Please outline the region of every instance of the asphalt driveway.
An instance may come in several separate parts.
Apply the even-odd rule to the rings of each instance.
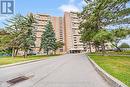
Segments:
[[[81,54],[67,54],[65,55],[59,56],[57,57],[44,60],[30,63],[20,65],[4,68],[0,68],[0,87],[111,87],[95,70],[85,55]],[[28,79],[15,84],[11,84],[6,81],[22,76],[25,76],[29,78]]]

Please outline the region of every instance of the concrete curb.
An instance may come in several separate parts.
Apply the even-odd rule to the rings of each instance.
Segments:
[[[91,63],[99,74],[113,87],[129,87],[123,83],[109,74],[100,67],[88,56],[88,58]]]
[[[41,58],[41,59],[32,60],[21,62],[11,64],[3,65],[0,66],[0,70],[1,68],[12,67],[13,66],[25,64],[35,62],[43,60],[45,60],[45,58]]]

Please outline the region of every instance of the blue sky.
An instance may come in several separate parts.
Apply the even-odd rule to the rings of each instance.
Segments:
[[[30,12],[35,13],[43,13],[52,15],[57,16],[63,16],[63,12],[66,11],[80,11],[82,8],[84,4],[83,0],[25,0],[27,1],[19,0],[15,0],[15,14],[21,13],[19,14],[25,15]],[[0,27],[1,27],[5,26],[3,24],[4,20],[10,18],[8,17],[0,17]]]
[[[19,0],[15,0],[15,14],[19,14],[19,13],[23,15],[25,15],[30,12],[35,13],[43,13],[52,15],[57,16],[63,16],[63,12],[66,11],[81,11],[83,6],[85,5],[85,2],[82,0],[25,0],[27,1]],[[3,27],[4,26],[3,22],[11,16],[5,17],[1,17],[0,15],[0,27]],[[126,6],[130,7],[130,3]]]
[[[81,3],[81,0],[25,0],[27,1],[19,0],[14,1],[16,2],[16,13],[18,13],[27,14],[28,12],[39,13],[45,13],[53,15],[60,16],[62,15],[62,10],[64,10],[60,8],[64,5],[68,5],[67,6],[71,4],[72,5],[74,5],[77,9],[79,7],[78,3]]]

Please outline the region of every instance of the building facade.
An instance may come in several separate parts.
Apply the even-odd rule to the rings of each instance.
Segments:
[[[80,39],[81,35],[79,33],[79,28],[80,20],[77,14],[78,13],[70,12],[65,12],[64,15],[64,24],[65,38],[65,51],[69,53],[77,53],[85,51],[84,49],[84,45],[81,41]]]
[[[90,44],[83,44],[80,39],[81,35],[78,33],[80,32],[79,27],[81,19],[80,20],[77,14],[78,13],[72,12],[65,12],[64,15],[64,17],[60,17],[52,16],[44,14],[36,14],[34,15],[36,20],[35,28],[36,32],[36,43],[35,41],[36,47],[35,46],[34,51],[38,54],[42,54],[44,53],[43,49],[40,49],[41,40],[41,36],[48,21],[51,21],[53,26],[57,41],[63,42],[64,44],[63,48],[59,48],[57,51],[57,53],[75,53],[86,52],[90,52],[90,48],[92,52],[95,52],[96,49],[94,45],[93,46],[91,42],[91,46]],[[110,46],[109,44],[107,47]]]
[[[41,36],[44,30],[45,26],[48,22],[49,21],[51,21],[53,26],[57,41],[63,42],[64,44],[64,24],[63,17],[57,17],[44,14],[35,14],[34,16],[36,21],[35,26],[35,32],[36,38],[34,52],[35,50],[36,54],[44,54],[44,53],[43,49],[40,49],[41,40]],[[57,53],[64,53],[65,52],[64,47],[63,45],[63,48],[59,48],[57,51]]]
[[[52,15],[51,20],[54,30],[56,37],[57,41],[59,41],[63,43],[64,43],[64,21],[63,17],[57,17],[53,16]],[[62,47],[64,48],[59,48],[57,51],[57,53],[64,53],[65,51],[65,46]]]
[[[41,40],[41,36],[44,30],[45,26],[46,25],[49,20],[50,22],[50,15],[42,14],[35,14],[34,16],[36,21],[35,26],[35,32],[36,38],[34,52],[35,50],[36,54],[42,54],[43,52],[42,48],[41,50],[40,48]]]

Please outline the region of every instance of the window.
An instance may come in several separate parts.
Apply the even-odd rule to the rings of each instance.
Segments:
[[[60,52],[63,52],[63,49],[60,49]]]
[[[72,29],[73,34],[77,33],[75,31],[75,29]]]

